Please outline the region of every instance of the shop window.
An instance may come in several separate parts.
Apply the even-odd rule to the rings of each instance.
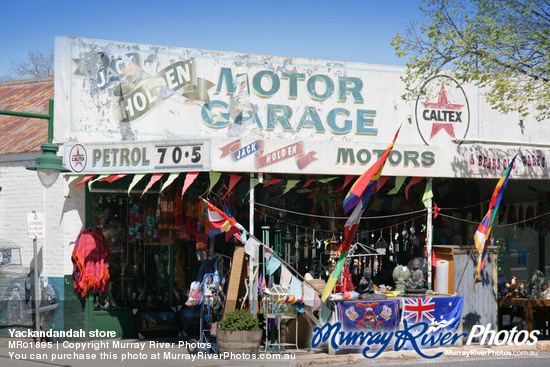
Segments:
[[[125,308],[151,308],[155,309],[184,304],[187,298],[189,287],[199,269],[201,260],[206,260],[207,256],[201,231],[204,227],[202,201],[185,201],[167,189],[163,194],[134,195],[93,193],[93,211],[92,226],[101,230],[111,251],[109,266],[110,277],[106,291],[95,294],[94,310],[111,310]]]

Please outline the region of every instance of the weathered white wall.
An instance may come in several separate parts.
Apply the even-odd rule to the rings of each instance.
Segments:
[[[0,156],[0,185],[3,189],[0,193],[0,244],[8,243],[21,247],[22,265],[28,267],[33,263],[33,240],[28,238],[27,215],[33,211],[44,213],[45,221],[45,235],[43,239],[38,239],[39,263],[41,274],[50,277],[61,277],[72,272],[71,254],[74,247],[74,242],[83,225],[85,202],[83,189],[72,192],[68,198],[63,198],[68,192],[65,177],[60,176],[55,184],[49,188],[44,188],[38,178],[36,172],[28,170],[24,167],[31,165],[39,153],[28,153],[22,154]]]

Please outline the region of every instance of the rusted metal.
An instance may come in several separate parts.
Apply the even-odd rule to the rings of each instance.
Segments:
[[[23,111],[28,113],[41,114],[47,115],[49,110],[49,102],[54,96],[54,82],[52,77],[47,79],[27,80],[21,80],[8,82],[0,84],[0,110]],[[48,121],[44,119],[40,119],[17,116],[0,115],[0,154],[11,154],[40,151],[41,144],[48,142]]]

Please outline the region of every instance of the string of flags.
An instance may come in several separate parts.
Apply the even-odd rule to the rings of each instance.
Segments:
[[[141,194],[141,196],[145,195],[153,186],[157,182],[165,178],[162,184],[159,192],[164,191],[168,187],[181,175],[185,174],[185,180],[181,194],[183,196],[191,184],[195,181],[198,176],[199,172],[174,172],[170,173],[152,173],[147,184]],[[272,178],[263,183],[263,187],[267,187],[277,185],[283,186],[283,192],[278,196],[282,196],[294,189],[304,189],[308,188],[315,182],[326,184],[338,178],[339,177],[330,177],[323,179],[309,179],[304,182],[302,186],[298,184],[303,180],[291,179],[285,180],[277,178]],[[68,191],[75,189],[87,183],[90,189],[95,182],[105,182],[112,183],[124,177],[128,176],[128,174],[89,174],[84,176],[78,175],[70,175],[65,183],[68,189],[71,183],[81,177],[83,178]],[[393,209],[400,206],[400,197],[395,198],[378,198],[369,206],[376,211],[380,211],[385,208],[388,209]],[[243,177],[242,175],[229,174],[229,181],[226,192],[221,196],[222,201],[229,194]],[[149,174],[144,173],[139,174],[134,174],[127,190],[128,194]],[[209,186],[208,191],[212,191],[223,175],[219,172],[209,172]],[[395,177],[395,187],[387,193],[393,195],[399,193],[407,177]],[[407,201],[410,187],[422,181],[423,177],[411,177],[404,190]],[[344,183],[333,191],[335,193],[341,192],[348,186],[355,176],[347,174],[344,178]],[[431,187],[427,181],[425,191],[422,198],[423,203],[427,206],[427,202],[428,198],[433,197]],[[386,182],[390,176],[384,176],[379,179],[375,191],[378,191]],[[309,194],[308,198],[313,198],[318,195],[328,195],[314,191]],[[253,185],[254,187],[261,182],[256,178],[252,178]],[[245,196],[246,197],[250,191],[249,189]]]

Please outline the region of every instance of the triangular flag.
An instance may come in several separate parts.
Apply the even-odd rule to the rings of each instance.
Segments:
[[[300,180],[287,180],[285,191],[281,194],[281,196],[285,194],[289,191],[294,187],[295,187]]]
[[[94,174],[89,174],[91,175],[86,175],[83,179],[83,180],[76,184],[73,188],[77,188],[94,177],[96,175]]]
[[[345,177],[345,181],[343,185],[334,191],[334,192],[338,192],[343,191],[348,184],[356,177],[352,175],[346,175]]]
[[[258,241],[252,237],[250,237],[246,242],[244,247],[244,251],[253,259],[256,260],[258,257],[258,249],[259,251],[260,242]]]
[[[314,294],[314,303],[312,307],[312,312],[316,311],[322,304],[322,300],[321,299],[317,293],[316,291]]]
[[[273,275],[277,269],[281,266],[281,262],[278,258],[277,256],[270,256],[267,268],[267,271],[269,275]]]
[[[433,217],[434,219],[439,215],[440,209],[434,201],[434,210]]]
[[[287,267],[283,265],[281,268],[280,285],[285,288],[289,286],[292,278],[292,274],[291,273]]]
[[[314,181],[318,181],[318,179],[310,179],[306,181],[302,187],[305,188],[309,187],[311,183],[316,182]],[[352,177],[353,179],[353,176]]]
[[[94,179],[89,181],[88,184],[88,188],[90,189],[92,184],[97,181],[108,177],[111,176],[108,174],[105,174],[101,175]]]
[[[253,187],[254,187],[259,183],[259,179],[255,178],[251,178],[250,180],[252,183]],[[251,190],[250,187],[246,195],[244,196],[247,197]],[[243,199],[244,201],[244,198]]]
[[[328,178],[327,178],[319,180],[319,182],[324,183],[324,184],[329,182],[338,178],[339,177],[330,177]]]
[[[266,260],[270,260],[269,259],[271,256],[273,252],[274,251],[270,248],[266,246],[264,246],[264,256]]]
[[[293,276],[292,277],[290,284],[290,292],[289,290],[290,295],[294,296],[297,300],[301,302],[302,300],[303,295],[302,288],[302,283],[297,277]]]
[[[304,298],[304,304],[308,306],[314,306],[314,289],[306,284],[303,284]]]
[[[387,181],[388,181],[389,177],[390,176],[381,176],[377,184],[376,188],[373,193],[373,194],[380,190]]]
[[[405,181],[407,177],[405,176],[399,176],[395,178],[395,187],[387,194],[390,195],[397,194],[401,188]]]
[[[427,179],[424,195],[423,193],[422,201],[426,208],[428,207],[428,205],[429,199],[433,198],[433,194],[431,186],[429,181]]]
[[[101,181],[105,181],[111,183],[117,180],[126,176],[128,175],[126,174],[119,174],[117,175],[112,175],[108,177],[98,180]]]
[[[222,200],[226,199],[225,198],[242,177],[242,176],[230,174],[230,178],[229,187],[227,191],[223,196],[221,199]]]
[[[209,172],[209,182],[210,180],[209,190],[211,191],[215,185],[216,185],[219,180],[221,176],[221,173],[219,172]]]
[[[405,196],[408,201],[408,195],[410,187],[411,187],[422,180],[424,178],[422,177],[412,177],[405,189]]]
[[[141,197],[158,181],[161,179],[164,174],[165,173],[154,173],[151,178],[149,182],[145,188],[141,195]]]
[[[66,181],[65,184],[66,187],[69,187],[72,182],[77,179],[80,175],[71,175],[69,176],[68,177]]]
[[[134,175],[133,179],[129,186],[128,190],[128,194],[129,196],[132,189],[141,179],[145,177],[146,174],[138,174]]]
[[[184,184],[181,195],[183,197],[184,194],[189,187],[194,181],[197,177],[199,173],[200,172],[188,172],[185,178]]]
[[[265,186],[263,187],[269,187],[267,186],[273,185],[283,180],[281,179],[273,178],[271,179],[263,185]]]
[[[169,177],[167,179],[163,184],[160,191],[161,192],[173,183],[175,180],[180,174],[180,172],[172,172],[174,173],[170,173]]]
[[[70,193],[71,189],[69,187],[72,182],[77,179],[80,175],[70,175],[64,185],[64,187],[63,191],[66,191],[64,190],[68,189],[68,193],[66,197],[65,195],[66,199]]]

